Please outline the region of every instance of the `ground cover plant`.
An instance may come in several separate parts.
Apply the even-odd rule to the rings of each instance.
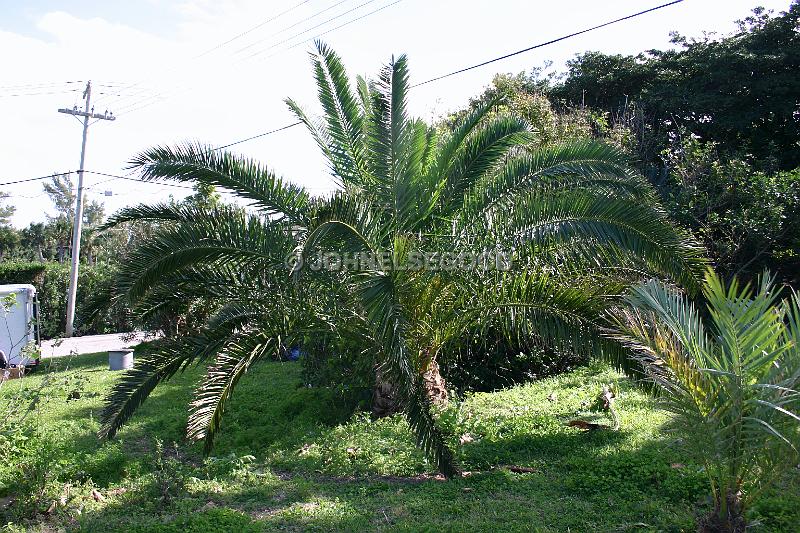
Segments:
[[[305,387],[299,364],[268,362],[254,366],[240,384],[238,403],[232,404],[212,457],[204,459],[201,445],[185,441],[186,403],[203,371],[192,367],[158,389],[113,442],[96,439],[103,396],[121,375],[107,370],[106,354],[75,357],[67,370],[53,372],[59,385],[41,407],[37,424],[41,432],[26,443],[25,453],[0,464],[0,505],[8,531],[49,531],[62,528],[78,531],[407,531],[694,531],[696,518],[711,510],[706,478],[699,465],[687,459],[676,445],[677,436],[666,433],[672,417],[620,374],[600,365],[501,391],[469,395],[442,416],[458,440],[458,459],[470,475],[447,482],[435,477],[436,467],[414,446],[407,423],[399,415],[374,422],[336,402],[333,390]],[[747,513],[759,531],[791,531],[800,519],[800,471],[790,471]],[[603,384],[615,387],[621,430],[585,432],[565,425],[575,417],[610,425],[608,414],[595,406]],[[35,501],[20,492],[21,463],[48,473],[45,490]],[[12,381],[0,388],[0,397],[5,400],[15,387],[36,387],[39,376],[30,376],[30,382]],[[266,390],[261,386],[267,379],[276,386]],[[510,465],[527,469],[513,472]]]

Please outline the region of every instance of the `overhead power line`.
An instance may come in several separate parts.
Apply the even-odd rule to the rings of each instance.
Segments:
[[[475,69],[518,55],[552,44],[602,28],[652,12],[683,2],[685,0],[676,0],[667,3],[601,24],[575,32],[507,54],[473,65],[414,84],[412,87],[416,87]]]
[[[323,21],[317,24],[299,32],[283,40],[273,44],[263,49],[257,51],[245,57],[247,59],[254,57],[292,40],[298,37],[308,33],[322,26],[349,14],[359,9],[376,1],[377,0],[366,0],[358,5]],[[343,2],[340,2],[333,6],[335,7]]]
[[[68,175],[73,173],[76,171],[67,171],[38,177],[23,179],[1,183],[0,182],[0,187],[10,185],[48,179],[58,176]]]
[[[167,90],[126,103],[123,107],[118,109],[119,114],[127,114],[135,112],[155,104],[168,97],[189,89],[189,86],[175,88],[171,90]],[[264,39],[258,40],[244,47],[234,51],[234,55],[263,42],[271,37],[275,37],[336,7],[344,3],[349,0],[340,0],[332,5],[300,20],[292,25],[288,26]],[[301,35],[310,30],[305,30],[291,36],[285,40],[245,57],[247,59],[276,47]],[[204,55],[202,54],[192,59],[196,59]],[[376,0],[370,0],[366,3],[374,2]],[[334,19],[330,19],[321,24],[326,23]],[[351,10],[339,16],[349,13]]]
[[[209,54],[226,46],[244,36],[262,27],[301,6],[308,1],[303,1],[286,10],[271,17],[255,26],[236,35],[189,59],[189,63],[195,61]],[[132,102],[127,102],[122,108],[118,108],[118,111],[123,111],[127,114],[149,106],[165,98],[170,91],[166,90],[141,98],[133,98],[134,95],[123,97],[110,103],[118,105],[122,101],[134,99]],[[301,23],[311,19],[328,10],[348,0],[341,0],[334,5],[322,10],[303,19],[299,22],[287,27],[272,35],[277,35]],[[144,81],[139,81],[128,85],[126,88],[132,88],[141,85]],[[262,42],[262,39],[253,43],[256,44]],[[242,49],[233,52],[238,53]]]
[[[37,96],[44,95],[63,94],[73,92],[80,92],[82,89],[62,89],[62,90],[30,92],[21,92],[9,94],[0,94],[0,98],[12,97],[16,97]]]
[[[301,40],[289,46],[286,50],[292,49],[302,45],[313,39],[317,39],[332,32],[340,29],[379,12],[404,0],[396,0],[378,8],[347,21],[334,27],[321,32],[310,38]],[[311,30],[334,20],[357,9],[373,2],[375,0],[370,0],[346,12],[332,18],[309,29],[297,34],[247,57],[253,57],[294,39],[294,38],[304,34]],[[285,50],[280,50],[265,57],[266,60]]]
[[[279,42],[275,43],[244,58],[241,61],[257,56],[306,34],[320,27],[349,14],[377,0],[366,0],[355,7],[334,16],[316,25],[301,31]],[[119,115],[132,113],[153,105],[170,96],[186,90],[190,87],[176,89],[170,92],[169,90],[127,104],[122,108],[117,110]],[[367,13],[354,18],[344,23],[302,40],[287,48],[286,50],[293,48],[309,40],[315,39],[379,12],[386,8],[398,3],[403,0],[395,0],[395,1]],[[272,35],[274,37],[294,27],[338,6],[348,0],[341,0],[333,5],[314,14]],[[263,39],[238,50],[234,53],[240,52],[255,44],[262,42],[267,39]],[[267,56],[267,59],[279,53],[279,51]]]
[[[95,184],[91,187],[95,187],[98,185],[119,179],[131,181],[139,183],[162,186],[193,190],[193,187],[183,185],[168,183],[148,181],[144,181],[140,179],[132,177],[113,174],[95,171],[87,171],[85,173],[96,175],[104,176],[112,178]]]
[[[215,151],[224,149],[229,147],[272,134],[300,125],[302,122],[298,120],[297,122],[283,126],[279,128],[265,132],[243,139],[224,145],[216,147],[213,150]]]
[[[77,80],[71,81],[43,82],[34,82],[10,85],[0,86],[0,91],[5,90],[17,90],[35,88],[50,88],[59,86],[63,85],[79,83],[84,83],[83,81]]]
[[[124,176],[96,171],[84,170],[84,174],[91,174],[112,178],[96,183],[84,188],[91,189],[108,182],[120,179],[131,181],[148,185],[152,185],[172,187],[186,189],[192,189],[194,187],[168,183],[149,181],[143,181],[139,179],[127,176]],[[0,183],[0,187],[16,184],[50,179],[59,176],[64,176],[76,173],[76,171],[67,171],[48,175]],[[10,195],[10,197],[30,197],[18,195]]]
[[[198,59],[207,55],[254,31],[296,9],[309,2],[311,0],[304,0],[252,27],[217,45],[194,57],[193,59]]]
[[[490,64],[539,48],[558,42],[627,20],[683,2],[685,0],[676,0],[671,2],[664,4],[604,23],[559,37],[518,51],[507,54],[467,67],[412,85],[412,87],[416,87],[430,83]],[[300,121],[275,129],[255,135],[221,146],[214,148],[214,150],[218,150],[226,148],[279,132],[300,125]],[[390,4],[383,7],[389,7]],[[402,0],[397,0],[396,3]]]
[[[324,13],[331,10],[348,1],[349,0],[340,0],[328,7],[302,19],[291,25],[286,27],[279,31],[274,33],[266,38],[257,40],[245,46],[234,51],[233,53],[237,54],[264,42],[270,38],[275,37],[310,20],[311,20]]]
[[[314,39],[318,39],[318,38],[356,22],[362,19],[377,13],[402,1],[403,0],[396,0],[392,2],[360,16],[350,20],[335,27],[329,29],[315,36]],[[291,49],[301,45],[309,40],[304,40],[296,43],[288,48]]]

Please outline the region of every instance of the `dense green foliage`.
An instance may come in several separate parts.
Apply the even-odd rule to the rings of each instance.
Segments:
[[[783,282],[787,282],[796,287],[800,286],[800,168],[789,171],[767,172],[756,170],[752,164],[742,159],[721,160],[719,156],[716,143],[700,141],[696,136],[687,133],[662,155],[671,169],[669,179],[662,188],[666,197],[666,204],[675,219],[688,228],[707,246],[720,273],[725,276],[738,276],[752,280],[766,269],[777,272]]]
[[[70,267],[66,264],[50,262],[46,263],[32,263],[5,261],[0,264],[0,284],[30,283],[36,287],[39,306],[39,321],[41,337],[45,340],[62,336],[65,331],[67,291]],[[81,334],[95,334],[130,331],[133,325],[130,314],[124,306],[107,309],[99,315],[92,316],[89,306],[91,295],[101,292],[107,288],[113,278],[113,267],[107,264],[83,265],[79,274],[75,328]]]
[[[456,474],[456,464],[431,406],[432,386],[444,394],[436,360],[451,357],[466,339],[493,330],[519,345],[573,353],[585,358],[601,353],[624,364],[625,356],[600,334],[599,321],[605,307],[631,279],[660,274],[693,288],[705,261],[701,249],[669,223],[652,190],[628,165],[627,157],[613,146],[588,140],[538,144],[527,121],[485,104],[458,120],[450,132],[441,132],[407,116],[409,77],[405,55],[384,67],[376,81],[357,79],[355,92],[338,55],[319,42],[312,61],[323,117],[313,120],[291,99],[288,106],[308,128],[326,158],[341,189],[329,198],[312,198],[303,188],[288,184],[258,163],[201,146],[157,147],[138,155],[133,162],[146,179],[173,179],[226,187],[254,204],[252,212],[230,206],[164,205],[131,207],[115,215],[109,224],[156,220],[164,224],[130,254],[115,280],[114,294],[145,314],[188,296],[205,296],[219,303],[219,311],[196,333],[158,346],[114,388],[103,416],[103,435],[111,437],[158,384],[189,363],[202,363],[209,368],[192,404],[188,434],[210,447],[236,384],[253,364],[313,337],[327,335],[344,341],[376,371],[378,389],[391,389],[406,414],[419,444],[448,477]],[[437,263],[431,268],[423,257],[442,258],[442,251],[475,257],[488,252],[507,254],[508,269],[456,268]],[[365,259],[345,268],[314,268],[315,259],[331,251]]]
[[[649,378],[665,392],[663,406],[676,415],[675,426],[682,438],[683,447],[696,462],[704,465],[713,494],[714,508],[707,522],[709,531],[745,531],[744,512],[774,483],[797,466],[800,446],[800,294],[782,301],[770,278],[764,277],[757,288],[740,287],[734,280],[727,289],[717,275],[708,272],[704,289],[708,318],[704,318],[691,301],[675,289],[653,280],[634,288],[626,300],[630,307],[617,312],[620,339],[630,347]]]
[[[40,263],[28,263],[4,261],[0,263],[0,283],[5,284],[11,284],[15,283],[26,284],[32,284],[44,275],[47,265]]]
[[[674,34],[672,41],[680,47],[676,50],[660,51],[652,50],[637,56],[608,55],[596,52],[582,54],[568,64],[569,69],[566,78],[552,90],[552,95],[573,105],[585,105],[616,114],[624,113],[626,104],[635,105],[643,117],[641,136],[657,136],[652,148],[643,154],[652,162],[666,146],[668,134],[682,128],[717,143],[725,158],[747,154],[759,162],[759,170],[790,170],[800,166],[800,151],[797,143],[800,138],[800,118],[797,113],[800,94],[800,34],[797,29],[800,18],[800,2],[794,1],[787,12],[771,17],[761,9],[756,9],[752,16],[739,23],[739,31],[729,36],[707,35],[699,39],[689,39]]]
[[[597,366],[496,393],[471,395],[443,416],[455,436],[470,435],[473,440],[457,447],[458,458],[472,475],[447,483],[434,479],[423,454],[412,445],[408,427],[400,416],[373,422],[335,403],[331,391],[303,386],[300,368],[294,363],[267,363],[256,367],[243,379],[216,446],[216,456],[203,460],[201,445],[185,443],[182,436],[194,382],[202,378],[202,369],[191,368],[157,390],[114,442],[96,440],[103,395],[121,376],[108,370],[104,353],[57,363],[56,384],[39,410],[38,431],[15,461],[0,461],[0,500],[13,493],[18,498],[11,506],[2,508],[3,522],[12,522],[11,531],[119,531],[366,531],[530,531],[533,524],[540,531],[694,530],[694,516],[685,509],[697,505],[701,514],[709,508],[702,498],[709,488],[699,464],[684,459],[668,432],[671,417],[621,375]],[[761,532],[789,531],[800,519],[800,479],[795,471],[749,511],[750,519],[762,521]],[[576,416],[606,422],[605,414],[590,408],[603,383],[616,383],[622,430],[583,433],[564,424]],[[3,401],[19,386],[35,387],[40,376],[25,382],[8,382],[0,390]],[[35,499],[22,493],[23,486],[38,496],[37,472],[45,471],[45,490]],[[512,473],[504,465],[532,468],[532,473]],[[96,489],[106,501],[95,501],[90,490]],[[67,400],[73,390],[81,391],[80,399]],[[44,513],[56,501],[52,513]]]
[[[675,35],[676,50],[644,52],[636,57],[587,52],[570,61],[565,75],[543,77],[539,68],[528,74],[497,76],[491,87],[470,103],[469,110],[503,95],[507,106],[534,124],[542,142],[576,136],[601,138],[631,152],[639,169],[655,185],[672,218],[687,228],[705,245],[720,274],[753,279],[765,269],[775,272],[779,279],[797,286],[800,269],[800,158],[800,79],[796,74],[800,67],[800,2],[793,2],[788,12],[773,17],[758,8],[732,35],[706,35],[694,41]]]
[[[71,244],[74,215],[75,189],[69,174],[54,176],[43,184],[43,191],[49,197],[56,214],[46,216],[46,222],[34,222],[19,231],[9,225],[3,226],[10,237],[0,238],[0,258],[21,261],[49,261],[62,263],[68,260],[71,252]],[[97,228],[104,216],[103,204],[90,198],[85,198],[84,222],[82,237],[82,261],[89,264],[114,256],[109,254],[109,234],[98,234]]]

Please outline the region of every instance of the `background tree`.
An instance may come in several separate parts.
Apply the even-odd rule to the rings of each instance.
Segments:
[[[675,219],[687,227],[705,243],[713,258],[721,275],[754,279],[767,268],[776,272],[782,281],[800,287],[800,169],[769,173],[757,170],[747,161],[740,159],[721,160],[718,151],[718,143],[702,142],[697,136],[685,133],[675,138],[670,149],[664,151],[663,157],[671,169],[669,179],[662,189],[667,194],[666,203]]]
[[[56,211],[56,216],[47,215],[46,234],[56,251],[56,259],[62,263],[71,253],[72,238],[76,192],[69,174],[53,176],[49,183],[42,184],[44,191],[49,197]],[[85,196],[84,201],[84,217],[81,240],[81,260],[90,264],[94,262],[97,245],[97,228],[104,218],[104,205]]]
[[[42,262],[47,258],[52,258],[52,250],[48,250],[48,241],[45,224],[40,222],[31,222],[27,227],[20,230],[21,242],[21,249],[26,252],[21,258],[28,260]]]
[[[760,7],[754,10],[753,15],[739,22],[739,30],[730,36],[706,35],[696,40],[673,34],[673,43],[680,46],[678,50],[659,51],[653,50],[634,56],[608,55],[590,51],[568,63],[568,71],[563,81],[552,88],[552,96],[576,106],[585,101],[586,105],[621,116],[626,106],[635,102],[642,109],[646,136],[656,136],[660,143],[647,153],[647,161],[657,162],[660,151],[667,147],[669,134],[683,128],[704,140],[716,142],[723,158],[730,158],[748,154],[760,171],[790,170],[800,166],[800,116],[796,113],[800,102],[800,79],[795,75],[800,68],[800,2],[794,0],[787,12],[774,17]]]
[[[11,205],[6,205],[5,200],[10,196],[4,192],[0,192],[0,260],[14,252],[20,242],[20,235],[12,225],[10,219],[15,211],[15,206]]]

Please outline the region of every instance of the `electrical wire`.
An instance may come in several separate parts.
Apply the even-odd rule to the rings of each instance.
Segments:
[[[133,98],[137,98],[150,91],[153,89],[149,87],[141,87],[136,89],[130,90],[135,84],[127,86],[123,86],[115,88],[108,88],[110,89],[114,89],[118,92],[115,95],[109,94],[107,96],[98,98],[95,102],[96,105],[102,102],[106,102],[111,96],[111,100],[106,105],[107,107],[120,102]],[[116,99],[112,98],[115,96],[119,97]],[[145,96],[146,99],[149,96]]]
[[[309,21],[326,12],[331,10],[348,1],[349,0],[339,0],[339,1],[325,9],[324,9],[289,26],[288,26],[280,31],[273,34],[266,38],[255,41],[246,46],[236,50],[233,54],[237,54],[264,42],[283,33],[304,23]]]
[[[376,1],[377,0],[368,0],[358,5],[357,6],[317,24],[290,37],[261,50],[247,56],[244,59],[255,57],[290,41],[300,36],[308,33],[322,26],[340,18]]]
[[[213,148],[213,151],[221,150],[239,144],[252,140],[279,132],[302,124],[301,120],[297,122],[283,126],[273,130],[262,133],[243,139],[224,145]]]
[[[62,90],[39,92],[16,93],[14,94],[0,94],[0,98],[13,97],[17,97],[38,96],[43,95],[64,94],[72,92],[80,92],[82,89],[66,89]]]
[[[309,2],[311,0],[304,0],[276,15],[271,17],[260,23],[215,46],[196,56],[191,59],[198,59],[215,51],[265,25],[296,9]]]
[[[169,183],[164,183],[149,181],[145,181],[129,176],[124,176],[102,172],[85,170],[84,172],[90,174],[104,176],[112,178],[92,185],[94,187],[100,184],[105,183],[119,179],[136,182],[142,184],[146,184],[164,186],[185,189],[194,190],[194,187]]]
[[[71,80],[73,81],[49,82],[34,82],[22,84],[0,86],[0,91],[7,90],[18,90],[34,88],[52,88],[58,86],[69,84],[80,83],[84,82],[80,80]]]
[[[245,60],[263,53],[280,45],[288,42],[315,29],[352,12],[377,0],[367,0],[356,7],[332,17],[317,25],[297,33],[282,41],[244,58]],[[117,110],[117,116],[126,115],[140,110],[155,104],[170,96],[170,92],[166,91],[144,99]],[[397,0],[356,18],[355,18],[334,28],[332,28],[287,48],[287,50],[292,48],[309,40],[312,40],[374,14],[390,6],[398,3],[403,0]],[[187,90],[189,86],[182,89],[178,88],[172,94]],[[273,57],[278,53],[270,55],[266,59]],[[343,2],[340,2],[333,7]]]
[[[308,2],[301,2],[292,7],[239,34],[223,42],[190,59],[192,61],[199,59],[227,45],[241,37],[259,28],[302,5]],[[119,117],[121,111],[128,109],[125,114],[153,105],[161,97],[168,95],[171,91],[164,91],[127,104],[122,108],[116,109]],[[309,20],[330,9],[330,7],[305,18],[274,35],[279,34],[287,29]],[[117,100],[112,100],[108,105],[116,105],[125,100],[131,99],[130,97]],[[127,86],[130,88],[141,85],[141,81]],[[149,100],[157,99],[146,105],[139,106]],[[334,7],[348,0],[340,0]]]
[[[301,41],[289,47],[291,49],[301,45],[311,40],[317,39],[325,35],[342,28],[360,20],[367,17],[379,12],[400,2],[404,0],[396,0],[392,2],[374,10],[328,30],[316,35],[312,38]]]
[[[170,96],[181,92],[190,89],[189,85],[173,89],[160,92],[126,104],[122,107],[117,109],[117,116],[124,114],[129,114],[151,106]],[[257,41],[235,51],[234,55],[268,39],[281,34],[334,8],[350,0],[339,0],[335,4],[317,12],[273,34],[268,38]],[[290,37],[287,41],[293,39],[304,32],[301,32]],[[125,100],[125,98],[115,101],[118,103]],[[247,59],[253,56],[248,56],[243,59]],[[116,103],[112,100],[111,104]]]
[[[674,0],[674,1],[664,4],[588,28],[542,43],[520,50],[464,68],[432,78],[428,80],[412,85],[412,87],[416,87],[437,81],[505,59],[539,48],[558,42],[630,19],[683,2],[685,0]],[[296,122],[285,126],[230,143],[214,149],[216,150],[232,146],[239,144],[285,130],[300,124],[300,122]]]
[[[649,13],[683,2],[685,0],[676,0],[667,3],[601,24],[575,32],[541,43],[473,65],[417,83],[411,87],[416,87],[453,76],[462,73],[506,59],[539,48],[562,41],[605,27]]]
[[[35,181],[52,178],[58,176],[68,175],[73,173],[76,171],[68,171],[66,172],[56,173],[44,176],[37,177],[17,180],[8,182],[0,183],[0,187],[10,185]]]

